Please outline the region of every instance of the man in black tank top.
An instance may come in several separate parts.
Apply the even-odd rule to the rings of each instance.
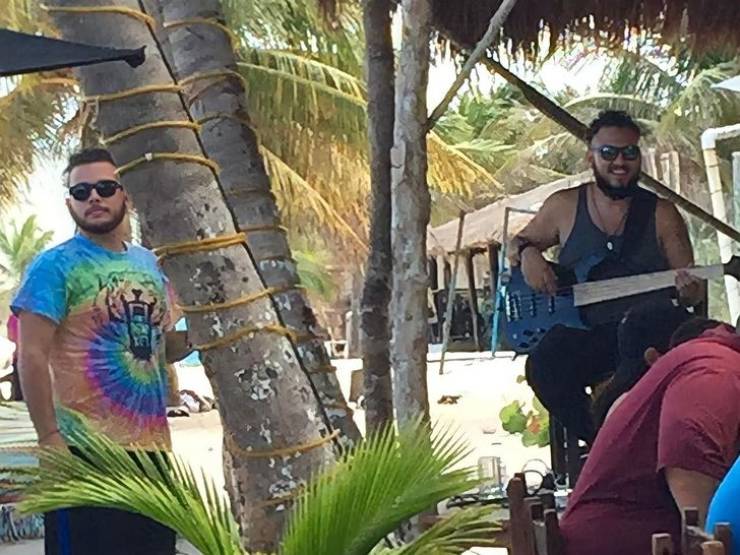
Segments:
[[[603,257],[605,262],[599,266],[599,275],[589,275],[590,280],[690,267],[694,262],[693,251],[685,223],[673,204],[637,187],[641,166],[640,129],[626,112],[605,111],[589,127],[589,150],[587,156],[594,173],[594,182],[556,192],[547,199],[536,216],[510,243],[509,256],[512,266],[520,265],[526,281],[533,289],[554,294],[558,286],[555,274],[542,253],[553,246],[560,246],[559,263],[569,269],[579,268],[594,258]],[[618,322],[609,322],[587,330],[558,326],[552,328],[530,354],[526,366],[527,380],[539,399],[552,415],[589,444],[595,435],[590,404],[585,388],[602,382],[613,374],[618,364],[617,341]],[[704,299],[704,284],[682,271],[676,281],[677,298],[685,306],[694,306]],[[645,301],[641,295],[638,300],[627,301],[626,310],[630,303]]]

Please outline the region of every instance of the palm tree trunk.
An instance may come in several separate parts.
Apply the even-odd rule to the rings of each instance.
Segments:
[[[365,0],[363,5],[366,46],[368,97],[368,127],[370,150],[371,192],[372,197],[370,235],[370,249],[361,304],[361,337],[363,364],[367,430],[375,430],[393,421],[393,396],[390,369],[389,336],[390,328],[388,310],[390,292],[392,263],[391,244],[391,165],[390,153],[393,143],[393,131],[395,115],[394,85],[395,81],[395,63],[391,33],[391,0]]]
[[[430,195],[427,182],[426,132],[428,116],[426,98],[430,57],[431,0],[402,0],[403,24],[403,43],[401,48],[396,96],[395,140],[392,152],[392,224],[393,284],[391,312],[393,320],[392,359],[394,370],[394,402],[399,423],[405,423],[420,416],[429,418],[426,362],[428,339],[427,303],[428,273],[426,251],[426,231],[430,218]]]
[[[219,177],[227,204],[239,229],[244,230],[263,228],[260,232],[247,233],[247,241],[254,261],[265,287],[277,290],[269,297],[281,322],[305,335],[306,339],[293,346],[293,351],[308,377],[325,410],[326,417],[332,427],[342,430],[342,444],[348,446],[361,437],[340,388],[338,380],[318,333],[318,323],[302,289],[298,288],[299,278],[285,232],[279,228],[280,217],[259,149],[258,138],[249,123],[244,85],[234,73],[228,75],[195,80],[183,90],[192,118],[202,125],[200,136],[206,155],[220,166]],[[225,21],[219,0],[201,0],[197,2],[177,0],[157,0],[162,19],[162,31],[158,33],[161,42],[166,39],[166,50],[178,81],[186,81],[208,73],[237,70],[234,48],[227,33],[222,28],[206,23]],[[194,20],[200,22],[168,28],[168,23]]]
[[[194,342],[201,346],[202,360],[217,396],[227,447],[232,457],[235,489],[230,497],[241,501],[235,508],[247,548],[266,553],[275,550],[284,521],[286,503],[319,467],[334,460],[328,430],[310,383],[303,372],[290,341],[280,331],[280,319],[270,299],[262,298],[226,309],[218,307],[188,314],[188,322]],[[144,233],[152,244],[159,246],[234,235],[238,224],[228,209],[215,172],[209,167],[195,130],[188,127],[171,126],[136,130],[109,145],[120,166],[121,177],[137,208]],[[189,115],[165,63],[146,19],[128,14],[106,12],[84,13],[52,10],[81,5],[80,0],[50,0],[53,18],[64,38],[72,41],[112,46],[147,46],[147,61],[136,70],[119,63],[86,67],[79,72],[83,92],[97,108],[96,121],[104,138],[154,122],[189,122]],[[163,266],[184,305],[201,307],[230,301],[265,291],[251,252],[244,244],[220,244],[201,251],[188,251],[163,257]],[[139,13],[140,4],[135,0],[85,0],[85,7],[117,6]],[[187,159],[162,158],[162,153],[188,155]],[[156,91],[140,88],[152,86],[167,87]],[[262,329],[247,334],[249,327]]]

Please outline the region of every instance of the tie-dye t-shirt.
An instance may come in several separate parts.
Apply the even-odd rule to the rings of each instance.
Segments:
[[[170,325],[165,279],[153,254],[142,247],[129,244],[123,252],[114,252],[99,246],[82,235],[77,235],[72,239],[43,253],[31,264],[12,304],[14,313],[26,311],[46,317],[58,324],[50,354],[55,402],[58,408],[70,409],[85,416],[93,428],[104,433],[122,445],[150,448],[169,448],[170,440],[166,417],[167,382],[165,366],[163,332]],[[60,418],[62,435],[74,419]]]

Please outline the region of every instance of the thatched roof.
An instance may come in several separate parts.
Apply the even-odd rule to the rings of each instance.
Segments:
[[[559,190],[579,185],[592,179],[593,173],[590,171],[546,184],[521,194],[508,197],[495,202],[481,209],[466,215],[461,246],[461,250],[486,248],[490,243],[501,244],[503,239],[505,211],[507,207],[537,211],[547,197]],[[458,220],[456,219],[428,230],[427,237],[427,250],[430,255],[444,255],[455,251],[458,226]],[[509,236],[518,232],[528,223],[533,215],[513,212],[509,216]]]
[[[648,31],[667,43],[685,40],[688,47],[696,51],[721,50],[740,47],[740,6],[737,0],[611,0],[519,0],[504,25],[503,35],[511,51],[523,51],[531,54],[536,53],[543,24],[548,29],[552,47],[563,37],[586,36],[611,39],[615,45],[621,45],[624,38],[641,31]],[[482,37],[501,0],[433,0],[435,28],[464,47],[472,46]]]

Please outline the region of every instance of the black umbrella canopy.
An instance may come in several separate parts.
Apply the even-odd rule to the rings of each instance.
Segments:
[[[145,59],[144,47],[137,49],[120,49],[94,46],[21,33],[5,29],[0,29],[0,77],[72,67],[81,66],[111,61],[126,61],[132,68],[141,65]]]

